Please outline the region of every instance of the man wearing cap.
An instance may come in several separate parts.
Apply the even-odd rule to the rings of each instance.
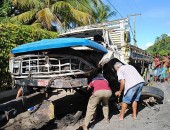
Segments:
[[[144,83],[144,80],[135,68],[131,65],[123,65],[122,63],[118,62],[117,61],[114,65],[114,68],[117,72],[118,80],[120,83],[120,89],[115,94],[116,96],[120,96],[123,90],[124,90],[123,96],[121,109],[119,117],[119,120],[123,120],[124,118],[124,116],[127,106],[132,103],[132,108],[133,112],[132,115],[133,119],[136,119],[137,115],[137,103],[139,100]]]
[[[87,108],[86,115],[84,121],[83,130],[88,130],[88,126],[93,117],[94,114],[96,110],[97,106],[101,101],[103,109],[103,114],[106,122],[109,123],[109,110],[108,101],[112,94],[112,92],[109,86],[109,85],[108,81],[104,78],[103,74],[99,73],[98,72],[97,77],[96,75],[89,84],[88,87],[88,89],[92,87],[94,88],[93,91],[93,93],[90,98],[88,103]]]

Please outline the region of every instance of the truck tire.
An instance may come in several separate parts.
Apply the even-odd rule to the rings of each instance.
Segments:
[[[154,97],[158,103],[162,103],[162,102],[164,98],[164,92],[158,88],[149,86],[144,86],[142,90],[141,97],[140,99],[142,100],[146,99],[150,97]]]
[[[146,73],[144,77],[145,82],[146,86],[149,82],[151,77],[150,78],[150,74],[148,70],[146,70]]]
[[[140,70],[140,74],[143,75],[145,71],[145,67],[143,65]]]

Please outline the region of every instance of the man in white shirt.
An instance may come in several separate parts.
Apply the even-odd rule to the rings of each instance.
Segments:
[[[132,116],[135,120],[137,116],[137,103],[139,100],[144,83],[144,80],[135,68],[131,65],[123,65],[122,63],[118,62],[117,61],[114,65],[114,68],[117,72],[118,80],[120,83],[120,89],[115,94],[116,96],[120,96],[123,90],[124,90],[123,98],[122,103],[121,112],[120,110],[119,120],[123,120],[124,119],[124,115],[128,105],[132,103],[132,108],[133,112]]]

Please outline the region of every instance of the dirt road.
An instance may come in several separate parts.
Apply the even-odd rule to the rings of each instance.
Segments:
[[[138,114],[137,120],[133,120],[131,114],[131,109],[126,112],[125,118],[123,121],[119,121],[118,118],[119,112],[116,108],[115,110],[115,105],[111,104],[110,105],[110,123],[108,124],[107,125],[103,119],[103,115],[101,110],[99,108],[96,121],[92,123],[89,129],[90,130],[170,130],[170,122],[169,124],[170,118],[170,83],[153,83],[155,87],[157,87],[161,89],[164,93],[164,97],[163,104],[155,105],[154,107],[150,108],[142,106],[138,107],[140,108]],[[35,129],[48,130],[82,130],[81,124],[82,126],[83,122],[83,115],[81,118],[75,125],[71,125],[73,124],[69,122],[71,116],[65,116],[64,119],[54,120],[46,125],[46,126],[41,127],[40,124],[42,123],[39,123],[38,127],[33,128]],[[13,126],[9,125],[5,128],[8,129],[6,130],[16,128],[17,125],[18,126],[17,128],[23,129],[24,127],[20,127],[26,123],[25,127],[28,124],[23,118],[24,118],[24,114],[27,115],[27,112],[20,114],[21,119],[20,117],[17,124],[17,121]],[[59,105],[60,104],[66,102],[66,99],[68,99],[67,103],[70,103],[71,96],[67,95],[68,98],[67,98],[63,101],[57,100]],[[77,101],[79,99],[81,102],[77,105],[81,106],[84,108],[86,107],[79,104],[82,103],[82,98],[81,100],[79,95],[79,97],[80,98],[75,97],[73,101]],[[65,107],[61,107],[62,112],[64,108],[67,109],[71,109],[71,108],[74,104],[71,103],[71,106],[67,108]],[[57,108],[57,111],[59,111],[59,108]],[[33,118],[27,118],[30,120]],[[158,112],[157,108],[158,109],[160,110]],[[32,117],[36,118],[34,116],[34,115]],[[57,101],[56,104],[57,106]]]
[[[114,111],[111,110],[110,117],[111,115],[110,123],[108,124],[105,123],[102,117],[98,119],[96,123],[92,124],[92,126],[88,129],[91,130],[170,130],[170,122],[169,124],[170,118],[170,83],[152,83],[157,87],[164,91],[164,99],[163,104],[158,105],[154,106],[159,109],[160,109],[159,111],[155,110],[154,107],[150,108],[146,107],[141,107],[138,114],[137,120],[132,119],[131,113],[129,110],[125,116],[125,118],[123,121],[119,121],[118,118],[118,113]],[[62,129],[63,130],[79,130],[83,129],[79,126],[82,124],[82,121],[80,122],[74,126],[68,126]]]

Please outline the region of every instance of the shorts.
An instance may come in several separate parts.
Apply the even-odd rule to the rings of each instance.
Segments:
[[[154,76],[160,76],[161,74],[161,68],[156,68],[154,71]]]
[[[163,67],[162,69],[161,78],[167,78],[167,67]]]
[[[123,97],[123,102],[124,102],[128,104],[132,103],[134,101],[139,101],[139,99],[141,95],[142,90],[144,83],[139,83],[141,84],[138,84],[135,86],[129,89],[127,92]]]

